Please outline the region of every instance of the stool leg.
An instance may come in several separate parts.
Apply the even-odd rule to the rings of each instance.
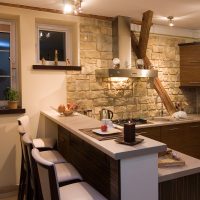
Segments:
[[[22,156],[21,165],[20,176],[20,180],[18,192],[18,200],[23,200],[24,198],[25,193],[26,179],[26,172],[24,168],[24,161]]]

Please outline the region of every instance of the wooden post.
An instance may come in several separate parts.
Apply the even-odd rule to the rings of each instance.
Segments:
[[[150,30],[152,22],[153,14],[153,12],[149,10],[150,11],[146,11],[143,15],[142,23],[141,28],[140,36],[139,41],[139,53],[141,58],[145,58],[146,54],[147,48],[149,37]],[[148,68],[148,66],[145,67]]]
[[[150,61],[146,55],[146,52],[149,38],[150,30],[152,23],[153,12],[152,11],[148,11],[143,14],[143,17],[142,24],[139,42],[138,41],[134,33],[135,32],[131,32],[131,43],[133,50],[138,58],[142,58],[144,61],[145,68],[150,68],[152,65]],[[162,84],[158,77],[154,78],[154,85],[155,89],[160,97],[165,107],[169,114],[172,114],[177,111],[176,110],[174,105]]]

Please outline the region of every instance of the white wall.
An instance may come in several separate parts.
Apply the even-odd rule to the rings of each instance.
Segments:
[[[36,21],[44,21],[48,23],[55,23],[64,25],[71,24],[75,27],[75,33],[78,37],[79,17],[68,16],[64,15],[22,9],[0,6],[0,19],[16,19],[18,25],[19,43],[19,47],[18,51],[20,63],[21,88],[22,96],[22,105],[26,110],[31,119],[32,136],[35,137],[38,130],[38,125],[40,113],[40,110],[46,107],[53,106],[57,107],[61,103],[66,103],[66,71],[37,71],[32,70],[32,66],[36,61],[36,52],[35,48],[36,44]],[[17,131],[17,118],[21,115],[0,115],[0,188],[4,186],[13,185],[18,183],[20,163],[20,150],[19,139]],[[79,43],[78,41],[75,45]]]

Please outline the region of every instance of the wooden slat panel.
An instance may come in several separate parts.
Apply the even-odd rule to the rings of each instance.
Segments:
[[[68,131],[65,129],[59,126],[58,131],[58,148],[60,152],[67,160],[73,164],[80,173],[84,179],[86,181],[90,184],[107,198],[110,200],[120,200],[120,161],[113,159],[102,152]]]
[[[195,174],[193,175],[192,175],[176,179],[165,182],[159,184],[159,200],[199,200],[200,198],[200,174]]]

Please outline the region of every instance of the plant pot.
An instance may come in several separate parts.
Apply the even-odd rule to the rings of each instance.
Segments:
[[[11,109],[17,109],[18,107],[18,102],[16,101],[8,101],[8,108]]]

